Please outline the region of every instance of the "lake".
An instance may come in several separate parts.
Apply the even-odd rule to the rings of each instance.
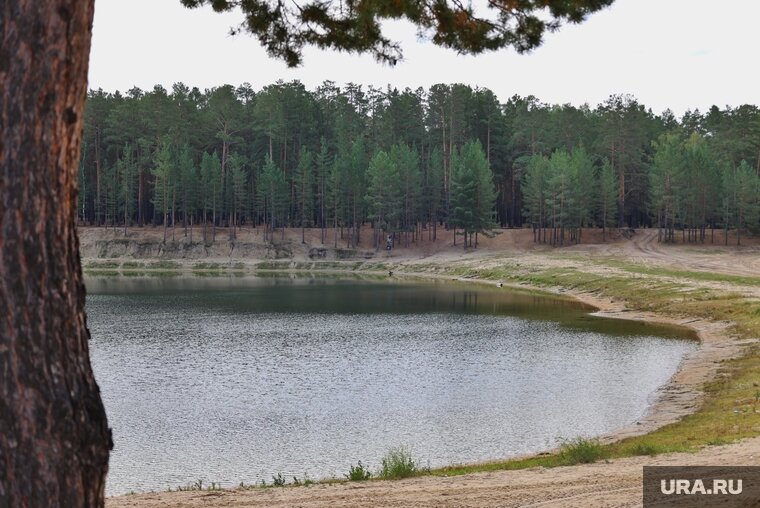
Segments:
[[[645,414],[657,391],[672,376],[684,355],[698,347],[682,330],[639,322],[605,319],[587,315],[591,308],[569,300],[471,284],[278,276],[230,278],[87,278],[87,307],[93,367],[102,392],[114,440],[107,487],[108,495],[173,488],[202,480],[229,486],[270,481],[274,475],[304,478],[342,477],[357,460],[375,470],[389,447],[407,446],[424,467],[498,459],[556,447],[559,439],[598,435],[632,423]]]

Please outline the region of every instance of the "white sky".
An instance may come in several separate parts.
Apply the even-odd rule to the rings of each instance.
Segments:
[[[630,93],[658,113],[669,107],[678,115],[688,109],[760,103],[757,21],[760,17],[760,0],[618,0],[609,8],[590,17],[584,24],[564,26],[559,32],[546,35],[544,46],[525,56],[508,50],[477,56],[462,56],[417,39],[413,27],[403,23],[388,25],[390,35],[401,42],[406,60],[392,68],[376,63],[371,56],[358,56],[308,49],[303,66],[294,70],[268,57],[255,38],[245,35],[229,37],[229,28],[240,21],[240,15],[215,13],[208,7],[191,10],[182,7],[179,0],[97,0],[90,68],[90,87],[124,91],[135,85],[147,90],[160,83],[168,88],[177,81],[203,89],[226,84],[251,83],[256,89],[279,80],[300,79],[310,90],[328,78],[339,84],[350,82],[379,86],[413,87],[456,82],[492,89],[503,102],[514,94],[533,95],[548,103],[598,104],[614,93]]]

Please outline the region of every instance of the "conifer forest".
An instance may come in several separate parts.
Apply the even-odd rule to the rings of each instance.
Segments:
[[[127,231],[132,226],[153,225],[164,228],[164,239],[194,233],[213,243],[220,227],[231,240],[239,227],[261,227],[270,241],[284,228],[321,228],[323,243],[339,242],[327,234],[327,229],[342,230],[341,242],[357,246],[362,225],[372,225],[372,246],[377,247],[391,234],[395,241],[412,242],[421,235],[434,240],[438,228],[456,228],[464,246],[477,246],[477,236],[508,227],[532,227],[535,242],[565,245],[580,242],[582,228],[616,229],[656,227],[663,242],[712,242],[714,229],[738,230],[737,241],[760,228],[760,109],[751,105],[685,112],[679,119],[670,110],[657,114],[629,95],[613,95],[597,106],[547,105],[534,96],[515,96],[502,103],[490,90],[457,84],[402,90],[324,83],[312,91],[297,82],[277,82],[258,91],[247,84],[237,87],[227,85],[204,91],[177,82],[170,91],[159,85],[148,91],[134,88],[125,93],[96,90],[88,94],[79,181],[78,216],[81,224],[107,226]]]

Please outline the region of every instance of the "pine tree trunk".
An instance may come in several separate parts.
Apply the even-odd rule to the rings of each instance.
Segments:
[[[176,191],[173,190],[172,195],[172,213],[171,211],[172,219],[172,241],[174,242],[176,241],[175,237],[176,229]]]
[[[740,237],[741,239],[740,230],[742,222],[742,216],[741,212],[740,212],[737,217],[737,223],[736,227],[737,235],[737,241],[736,245],[739,246],[740,244]]]
[[[140,168],[138,179],[138,225],[141,229],[144,225],[144,219],[143,212],[144,204],[143,206],[144,196],[144,173],[142,168]]]
[[[101,225],[101,210],[102,204],[101,191],[102,187],[101,168],[100,141],[100,130],[96,126],[95,131],[95,155],[96,177],[96,202],[95,207],[96,225]]]
[[[212,243],[216,242],[215,241],[216,229],[216,205],[215,198],[212,203]]]
[[[0,506],[43,506],[96,507],[104,505],[105,481],[111,440],[105,412],[90,364],[84,303],[85,298],[76,231],[77,168],[79,159],[94,0],[40,0],[33,2],[5,1],[0,8],[0,166],[0,358]]]
[[[334,211],[335,215],[334,222],[334,248],[337,249],[338,245],[338,232],[337,211],[337,206]]]

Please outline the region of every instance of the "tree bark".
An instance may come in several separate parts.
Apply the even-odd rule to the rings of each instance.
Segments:
[[[85,311],[85,291],[81,271],[76,228],[77,179],[94,0],[8,0],[0,4],[0,222],[0,452],[0,506],[41,507],[103,507],[106,474],[111,440],[105,412],[90,364]]]

